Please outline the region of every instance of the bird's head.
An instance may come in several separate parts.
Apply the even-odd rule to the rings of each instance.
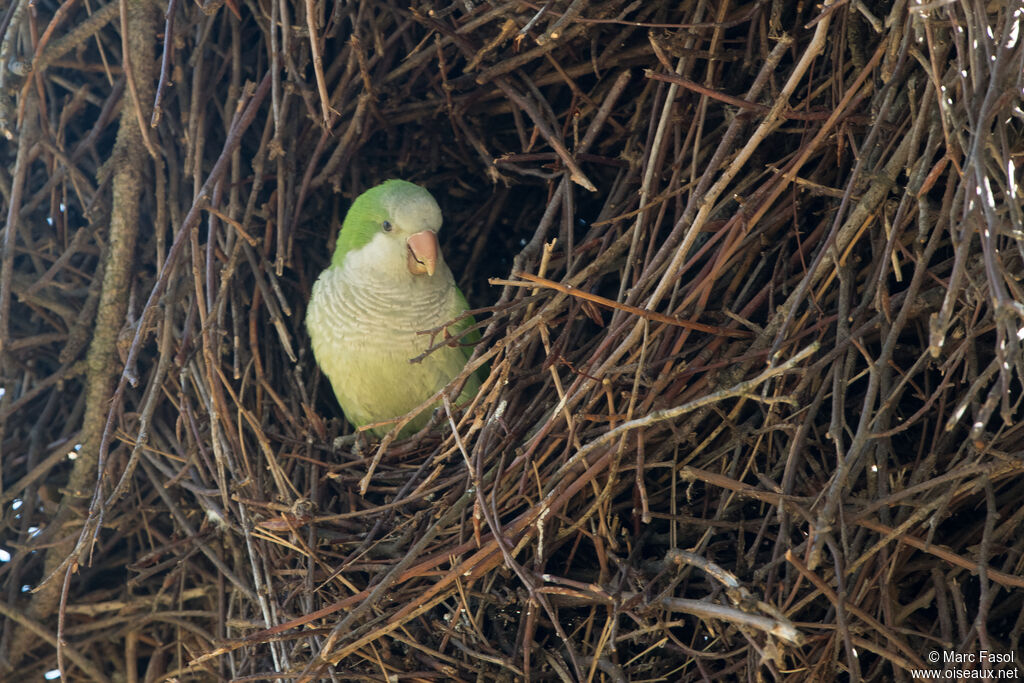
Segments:
[[[430,193],[425,189],[407,181],[392,179],[366,191],[356,198],[347,214],[340,232],[332,261],[332,266],[340,266],[349,259],[377,269],[399,272],[403,267],[412,275],[433,276],[438,263],[443,263],[437,237],[442,221],[440,208]]]

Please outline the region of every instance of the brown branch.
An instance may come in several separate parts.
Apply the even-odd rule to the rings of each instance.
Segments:
[[[735,338],[749,338],[754,335],[746,331],[727,329],[687,320],[678,319],[655,312],[624,304],[587,292],[525,272],[512,272],[514,276],[522,278],[525,282],[495,278],[491,278],[487,281],[493,285],[501,285],[517,287],[527,287],[531,283],[566,294],[573,297],[632,314],[648,320],[693,330]]]

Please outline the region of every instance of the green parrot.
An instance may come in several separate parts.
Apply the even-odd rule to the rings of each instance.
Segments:
[[[321,273],[313,288],[305,320],[317,362],[330,382],[347,419],[356,427],[401,417],[439,391],[463,370],[479,332],[462,333],[475,323],[470,316],[448,327],[444,334],[452,340],[417,363],[409,362],[439,340],[421,332],[435,328],[463,314],[469,307],[441,253],[437,237],[443,217],[434,197],[423,187],[394,178],[364,192],[352,204],[343,223],[330,266]],[[468,378],[456,404],[467,404],[481,387],[476,372]],[[430,409],[417,415],[399,434],[406,437],[422,428],[430,418]],[[371,428],[378,437],[387,433],[393,425]]]

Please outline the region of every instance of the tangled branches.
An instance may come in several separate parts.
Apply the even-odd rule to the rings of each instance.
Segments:
[[[612,0],[393,2],[62,3],[16,1],[0,16],[0,128],[8,140],[0,185],[6,218],[0,249],[0,451],[3,466],[2,667],[29,677],[60,667],[68,680],[446,679],[679,680],[762,675],[778,680],[889,680],[928,666],[928,651],[1019,653],[1024,628],[1022,367],[1024,215],[1020,198],[1024,6],[980,3],[679,3]],[[487,364],[490,375],[471,406],[438,410],[429,428],[411,440],[353,438],[314,362],[302,322],[312,280],[323,267],[349,200],[386,177],[404,177],[429,187],[445,211],[445,251],[484,334],[465,373]],[[1019,664],[973,660],[978,669]]]

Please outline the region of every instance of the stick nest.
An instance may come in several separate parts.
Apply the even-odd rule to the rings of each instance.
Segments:
[[[60,666],[67,680],[836,680],[903,680],[936,652],[973,656],[957,669],[1018,667],[976,654],[1021,652],[1024,623],[1024,426],[1021,421],[1024,266],[1021,3],[779,2],[722,3],[555,0],[280,2],[18,2],[0,16],[0,119],[4,226],[0,278],[3,670],[30,680]],[[326,264],[348,203],[364,189],[392,176],[428,187],[444,209],[443,247],[483,332],[469,368],[490,368],[484,388],[466,409],[437,410],[432,427],[410,440],[353,438],[311,353],[303,321],[310,286]]]

